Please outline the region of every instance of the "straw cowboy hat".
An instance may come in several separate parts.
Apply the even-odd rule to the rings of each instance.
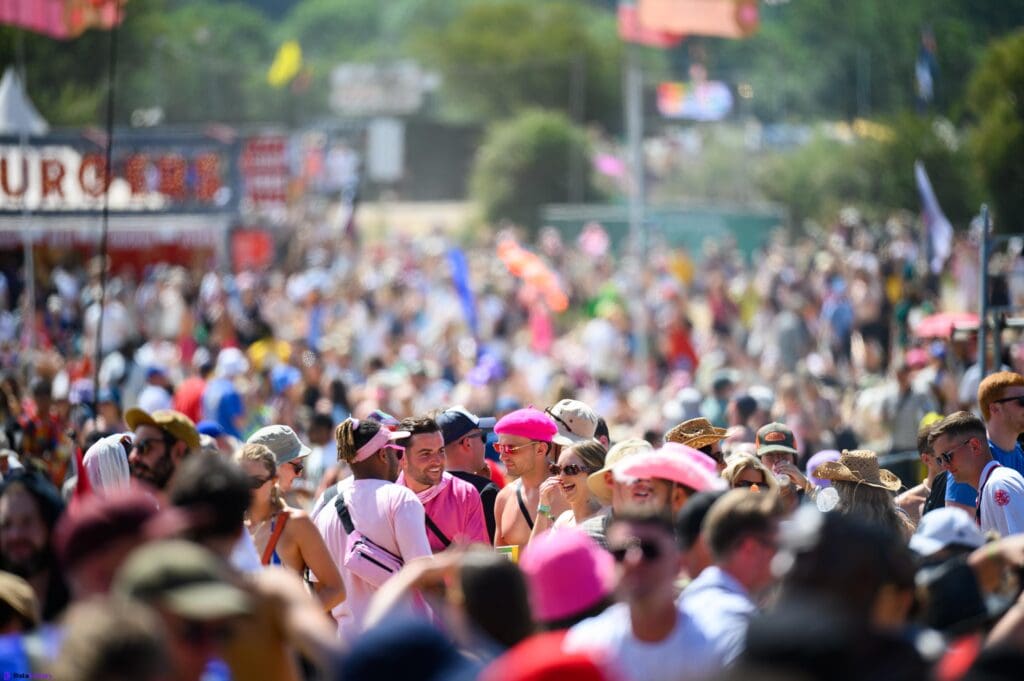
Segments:
[[[826,462],[817,467],[812,473],[813,477],[834,481],[844,481],[867,485],[891,491],[896,491],[902,487],[902,483],[898,476],[888,470],[879,468],[878,459],[876,452],[865,450],[856,450],[850,451],[844,450],[838,461]]]
[[[685,421],[677,425],[667,432],[664,437],[666,442],[674,442],[698,449],[723,439],[729,431],[713,426],[708,419],[700,417]]]

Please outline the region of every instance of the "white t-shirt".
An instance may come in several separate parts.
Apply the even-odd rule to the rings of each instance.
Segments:
[[[338,488],[347,505],[355,528],[378,545],[399,556],[407,563],[414,558],[432,555],[426,534],[423,505],[409,488],[378,479],[357,479],[350,477],[339,483]],[[344,580],[347,598],[332,610],[343,640],[352,641],[362,632],[362,623],[371,599],[377,588],[346,570],[343,565],[348,538],[332,500],[321,507],[312,518]]]
[[[612,606],[599,615],[580,622],[568,631],[564,645],[566,652],[586,651],[619,668],[620,678],[630,681],[686,681],[706,678],[721,669],[721,664],[713,651],[712,643],[688,616],[678,612],[676,625],[664,640],[654,643],[640,641],[633,635],[628,604],[620,603]]]
[[[995,530],[1003,537],[1024,532],[1024,476],[1015,470],[992,461],[982,471],[981,480],[983,485],[980,502],[980,525],[983,532]]]

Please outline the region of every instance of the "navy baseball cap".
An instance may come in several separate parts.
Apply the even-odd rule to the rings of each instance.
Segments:
[[[479,417],[459,405],[442,411],[434,418],[440,428],[446,445],[457,441],[473,430],[487,430],[493,428],[497,420],[493,417]]]

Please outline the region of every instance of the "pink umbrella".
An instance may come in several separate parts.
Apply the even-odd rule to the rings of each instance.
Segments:
[[[920,320],[914,327],[914,334],[919,338],[950,338],[956,328],[976,328],[979,321],[978,314],[967,312],[943,312],[930,315]]]

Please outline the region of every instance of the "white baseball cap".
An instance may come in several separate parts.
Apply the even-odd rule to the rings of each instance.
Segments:
[[[934,510],[924,515],[909,542],[910,549],[922,556],[929,556],[954,545],[968,547],[973,549],[982,546],[987,540],[969,513],[959,508],[943,507]]]

